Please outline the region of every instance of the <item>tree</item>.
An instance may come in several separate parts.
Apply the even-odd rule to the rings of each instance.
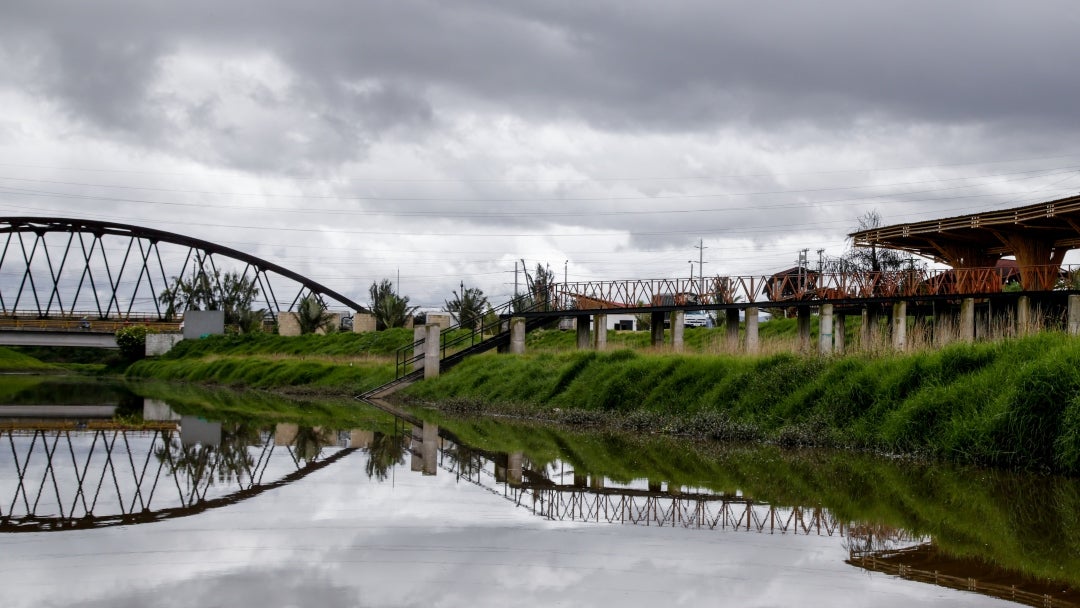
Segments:
[[[317,332],[320,328],[326,331],[331,331],[333,324],[333,316],[325,310],[324,306],[314,294],[309,294],[300,301],[297,310],[297,319],[301,334],[308,334]]]
[[[200,268],[188,279],[173,277],[172,284],[164,289],[158,296],[159,303],[165,306],[165,319],[172,320],[178,310],[220,310],[225,312],[225,325],[238,327],[241,332],[248,333],[261,329],[265,309],[252,310],[252,306],[260,291],[254,280],[234,271],[222,274],[217,269],[210,275]]]
[[[383,279],[380,284],[373,282],[369,290],[372,315],[376,318],[376,330],[380,331],[388,328],[401,327],[405,326],[406,322],[419,307],[408,305],[409,298],[401,296],[394,292],[392,282],[388,279]]]
[[[488,302],[481,289],[469,287],[471,288],[463,288],[460,295],[457,291],[453,291],[454,299],[445,302],[445,307],[461,327],[474,328],[482,318],[485,311],[488,307]]]
[[[526,272],[526,277],[529,287],[529,293],[534,303],[532,304],[541,306],[546,310],[551,308],[553,304],[552,300],[553,294],[552,288],[555,282],[555,277],[554,273],[549,266],[544,266],[538,263],[535,271],[535,275],[531,277]]]
[[[835,262],[836,268],[828,269],[841,272],[856,271],[864,271],[877,272],[901,270],[912,263],[911,256],[899,250],[878,248],[874,243],[867,247],[852,247]],[[880,214],[875,210],[871,210],[858,218],[856,231],[861,231],[875,229],[881,227],[882,222]]]

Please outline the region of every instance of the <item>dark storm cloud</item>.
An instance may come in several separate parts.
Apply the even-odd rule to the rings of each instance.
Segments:
[[[156,111],[144,92],[161,56],[182,46],[241,51],[257,49],[273,54],[309,82],[308,96],[293,102],[334,108],[333,119],[375,137],[383,126],[428,116],[432,88],[442,88],[472,104],[523,114],[579,117],[605,129],[705,129],[732,122],[767,126],[779,120],[843,124],[863,115],[905,121],[1045,124],[1077,118],[1074,101],[1080,88],[1069,59],[1080,54],[1078,7],[1075,3],[941,2],[625,2],[608,2],[368,2],[283,3],[273,10],[261,2],[186,2],[149,7],[143,3],[31,3],[3,8],[5,40],[48,40],[34,58],[42,61],[39,85],[65,101],[74,113],[108,128],[129,128]],[[382,83],[393,96],[373,103],[338,103],[345,84],[364,80]]]

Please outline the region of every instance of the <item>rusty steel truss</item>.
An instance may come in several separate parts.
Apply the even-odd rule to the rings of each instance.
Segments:
[[[1002,267],[955,269],[919,269],[879,272],[854,271],[846,272],[819,272],[804,268],[772,275],[717,276],[704,279],[670,279],[573,282],[551,285],[555,309],[562,311],[582,311],[632,309],[683,308],[726,306],[776,305],[913,298],[996,295],[1010,288],[1031,291],[1071,290],[1077,267],[1046,266],[1026,268],[1023,275],[1012,268]],[[1034,288],[1028,289],[1024,282],[1029,276]]]
[[[232,271],[259,288],[257,303],[275,318],[279,312],[294,310],[302,299],[313,294],[325,308],[333,301],[351,310],[367,312],[365,307],[340,293],[281,266],[237,250],[200,239],[150,228],[102,221],[53,217],[2,217],[0,223],[0,312],[4,316],[33,316],[41,318],[90,315],[98,319],[121,319],[150,314],[161,320],[171,317],[176,305],[176,292],[163,296],[177,279],[190,277],[220,283],[222,273]]]

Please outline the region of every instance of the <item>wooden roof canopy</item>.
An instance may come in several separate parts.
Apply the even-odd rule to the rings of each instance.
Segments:
[[[1066,251],[1080,247],[1080,195],[1004,210],[985,212],[942,219],[895,225],[861,231],[850,234],[855,246],[875,246],[907,251],[948,264],[956,269],[990,268],[1003,256],[1014,255],[1021,272],[1021,280],[1025,290],[1048,290],[1054,287]]]

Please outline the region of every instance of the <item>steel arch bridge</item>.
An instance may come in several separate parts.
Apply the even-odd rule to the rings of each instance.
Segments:
[[[79,314],[92,315],[99,319],[127,319],[138,316],[167,320],[176,306],[176,293],[159,301],[159,295],[179,277],[207,280],[221,288],[221,273],[233,271],[259,288],[259,301],[275,319],[280,312],[294,311],[301,300],[312,294],[326,308],[334,302],[357,312],[367,312],[367,308],[338,292],[286,268],[243,252],[208,241],[166,231],[115,222],[56,217],[0,217],[0,314],[6,317],[31,316],[42,318]]]

